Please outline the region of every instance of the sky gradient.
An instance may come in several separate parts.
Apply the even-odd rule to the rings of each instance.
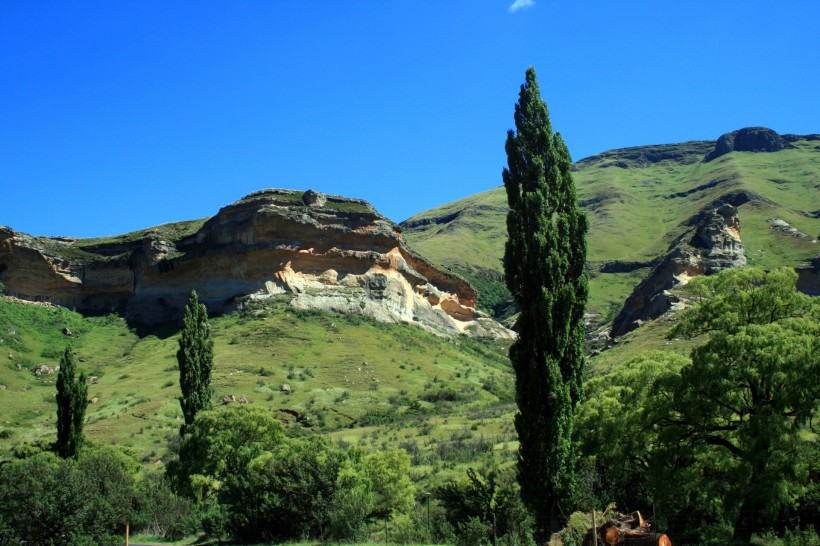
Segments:
[[[84,237],[114,235],[167,222],[211,216],[224,206],[255,190],[272,187],[319,191],[365,199],[394,221],[501,184],[506,132],[513,124],[513,109],[527,66],[534,65],[555,129],[563,134],[574,160],[619,147],[708,139],[741,127],[763,125],[782,133],[820,133],[820,3],[813,0],[770,1],[612,2],[526,0],[378,1],[353,0],[198,2],[5,0],[0,3],[0,224],[31,234]]]

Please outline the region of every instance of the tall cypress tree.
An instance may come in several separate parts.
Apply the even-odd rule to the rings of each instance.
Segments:
[[[207,410],[212,408],[211,398],[212,394],[210,382],[213,359],[213,342],[210,336],[210,328],[207,313],[207,309],[204,304],[200,304],[196,291],[192,291],[184,312],[184,324],[177,353],[180,375],[180,386],[182,394],[180,401],[184,419],[180,434],[184,435],[186,427],[193,423],[196,415],[200,410]]]
[[[506,284],[521,308],[518,326],[519,336],[509,351],[516,378],[516,397],[518,408],[515,423],[520,442],[518,457],[518,476],[524,500],[534,514],[539,535],[543,537],[560,526],[562,512],[568,514],[574,493],[573,457],[571,439],[575,409],[581,394],[582,383],[584,327],[583,316],[588,293],[587,275],[585,270],[587,219],[577,206],[569,153],[559,133],[553,134],[546,103],[541,99],[534,69],[529,67],[515,109],[516,132],[509,130],[505,146],[509,166],[502,172],[509,205],[507,220],[508,236],[504,258]]]
[[[87,392],[88,388],[85,374],[81,373],[78,380],[75,380],[75,365],[72,348],[67,346],[61,358],[57,381],[57,452],[61,457],[66,458],[74,457],[82,442],[82,434],[84,417],[88,402]]]

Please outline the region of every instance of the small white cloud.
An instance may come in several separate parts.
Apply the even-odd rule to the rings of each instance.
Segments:
[[[522,9],[529,8],[535,5],[535,0],[516,0],[509,6],[508,10],[511,14]]]

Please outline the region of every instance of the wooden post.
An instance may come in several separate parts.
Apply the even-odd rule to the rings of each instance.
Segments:
[[[129,546],[129,524],[128,521],[125,525],[125,546]]]
[[[597,529],[595,521],[595,510],[593,507],[592,512],[592,522],[593,542],[593,546],[597,546]]]

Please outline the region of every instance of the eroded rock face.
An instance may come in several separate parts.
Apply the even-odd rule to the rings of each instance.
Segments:
[[[640,283],[626,301],[623,308],[613,322],[611,336],[620,336],[636,328],[644,321],[656,318],[675,306],[678,300],[667,291],[686,282],[695,276],[715,274],[725,269],[745,266],[746,262],[745,250],[740,238],[740,223],[735,206],[724,204],[708,213],[689,236],[675,242],[667,253],[646,279]]]
[[[169,238],[167,225],[96,244],[77,239],[35,238],[0,226],[0,277],[10,295],[34,301],[46,301],[87,311],[121,310],[132,320],[148,324],[178,319],[193,288],[211,312],[231,311],[242,297],[262,298],[286,294],[294,307],[366,314],[383,321],[416,323],[432,331],[510,337],[514,334],[475,310],[476,292],[461,278],[438,269],[406,248],[398,227],[375,211],[367,202],[308,191],[260,190],[224,208],[194,231]]]

